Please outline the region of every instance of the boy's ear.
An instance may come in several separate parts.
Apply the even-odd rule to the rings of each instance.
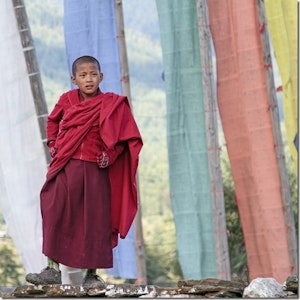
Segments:
[[[71,82],[76,85],[76,80],[75,76],[72,75],[71,78]]]

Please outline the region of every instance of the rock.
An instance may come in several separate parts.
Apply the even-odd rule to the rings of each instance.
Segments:
[[[16,287],[16,288],[12,294],[15,298],[22,297],[32,297],[40,298],[63,297],[82,297],[86,295],[86,293],[82,286],[62,285],[58,284],[54,284],[52,285],[32,285],[20,286]]]
[[[280,298],[287,297],[287,293],[283,291],[283,286],[277,282],[274,278],[257,278],[253,280],[252,280],[249,286],[248,286],[244,289],[243,298]]]
[[[17,297],[27,297],[31,296],[33,297],[36,295],[44,295],[46,294],[45,290],[45,286],[39,285],[27,285],[25,286],[20,286],[16,287],[12,294],[12,296]]]
[[[294,293],[298,294],[298,278],[295,276],[289,276],[285,282],[283,284],[283,290],[288,291],[290,291]]]
[[[106,292],[106,288],[95,288],[87,290],[86,294],[89,296],[99,296],[104,297]]]
[[[47,289],[46,287],[46,297],[82,297],[86,295],[86,291],[85,290],[82,286],[78,285],[74,286],[65,284],[61,285],[49,285]]]
[[[122,284],[118,285],[111,285],[107,286],[105,294],[106,297],[120,298],[125,297],[139,297],[143,295],[149,294],[152,288],[149,286],[136,285],[128,284]]]
[[[178,282],[179,292],[186,294],[204,295],[207,297],[216,297],[216,296],[225,298],[229,296],[234,298],[241,297],[243,293],[244,289],[246,285],[242,282],[225,280],[212,278],[206,278],[208,279],[196,280],[182,280]]]
[[[180,293],[177,288],[158,287],[157,287],[156,286],[156,290],[157,298],[181,298]]]

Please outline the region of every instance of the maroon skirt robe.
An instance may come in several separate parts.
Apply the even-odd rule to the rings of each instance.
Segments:
[[[100,169],[96,163],[72,159],[67,164],[47,186],[47,189],[43,189],[41,193],[41,199],[43,223],[43,253],[48,257],[68,266],[76,268],[109,268],[113,266],[111,234],[111,193],[108,173],[108,169]]]

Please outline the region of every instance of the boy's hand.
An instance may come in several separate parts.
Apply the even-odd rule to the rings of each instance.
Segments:
[[[53,159],[54,157],[57,153],[57,149],[54,145],[56,144],[54,143],[56,142],[52,141],[48,144],[50,155]]]
[[[102,151],[97,157],[97,163],[100,169],[101,168],[105,168],[113,164],[116,160],[119,155],[121,150],[123,150],[123,146],[121,149],[121,147],[116,150],[112,150]]]
[[[101,168],[105,168],[113,164],[117,159],[119,155],[123,152],[124,148],[124,144],[119,144],[115,146],[114,149],[111,149],[103,151],[97,156],[97,163],[100,169]]]
[[[104,168],[108,167],[109,163],[110,160],[107,152],[106,151],[102,151],[97,157],[97,163],[99,167],[100,168]]]

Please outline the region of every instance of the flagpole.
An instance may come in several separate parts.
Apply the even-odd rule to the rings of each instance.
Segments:
[[[121,67],[120,69],[121,75],[121,79],[122,93],[128,97],[129,103],[131,98],[129,76],[129,72],[127,56],[126,44],[124,26],[123,11],[122,0],[115,0],[115,10],[116,20],[117,34],[119,53],[120,63]],[[138,201],[138,211],[134,221],[135,240],[136,254],[137,273],[137,277],[136,284],[147,284],[146,265],[145,253],[143,236],[142,223],[142,217],[141,210],[140,201]],[[137,176],[138,198],[139,200],[140,198],[138,179],[138,174]]]
[[[37,59],[34,45],[26,12],[25,5],[23,0],[12,0],[12,2],[16,18],[18,28],[25,58],[32,93],[37,117],[42,141],[43,143],[47,164],[49,164],[51,159],[46,142],[46,125],[48,113],[47,105],[44,94],[43,89],[42,82]]]
[[[196,0],[197,10],[200,51],[202,73],[203,91],[203,101],[204,101],[207,138],[208,156],[209,168],[210,172],[211,192],[213,207],[213,212],[215,231],[215,237],[218,273],[217,277],[226,280],[230,280],[231,276],[226,225],[226,218],[224,202],[224,198],[220,159],[220,151],[218,139],[217,110],[217,102],[215,93],[212,63],[211,34],[209,29],[208,10],[206,0]]]

